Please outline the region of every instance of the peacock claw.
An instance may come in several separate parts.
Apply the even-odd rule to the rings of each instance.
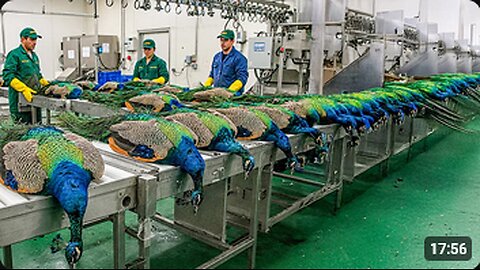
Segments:
[[[315,143],[318,145],[323,146],[326,144],[326,138],[325,140],[324,136],[321,135],[319,136],[315,139]]]
[[[295,161],[290,164],[291,171],[290,172],[291,176],[292,175],[296,172],[303,172],[304,170],[301,165],[300,162],[296,161]]]
[[[202,195],[203,194],[199,191],[194,191],[192,194],[191,200],[193,207],[194,215],[198,214],[199,208],[203,200]]]

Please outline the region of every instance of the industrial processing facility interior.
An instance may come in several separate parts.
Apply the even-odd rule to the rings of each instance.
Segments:
[[[0,1],[0,269],[244,269],[451,269],[480,269],[480,119],[480,1],[462,0],[8,0]]]

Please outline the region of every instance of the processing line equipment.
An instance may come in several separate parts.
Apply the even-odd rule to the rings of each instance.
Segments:
[[[375,36],[375,24],[374,15],[366,12],[349,8],[346,0],[327,0],[324,7],[319,7],[309,1],[301,2],[296,20],[272,26],[269,31],[260,33],[249,40],[249,67],[253,69],[260,85],[260,93],[270,94],[287,93],[304,94],[310,91],[312,87],[311,82],[322,76],[322,89],[321,94],[328,94],[339,93],[343,91],[358,91],[382,85],[384,70],[379,66],[383,66],[384,46],[382,41]],[[325,17],[317,18],[311,14],[314,8],[325,9]],[[323,48],[320,53],[316,48],[316,35],[324,41]],[[322,59],[322,66],[320,71],[313,68],[313,62],[317,59]],[[318,23],[326,27],[315,27]]]
[[[472,56],[471,49],[469,45],[469,40],[464,39],[466,40],[458,40],[457,43],[457,48],[456,52],[457,56],[457,72],[462,73],[471,74],[473,66],[472,61]]]
[[[457,66],[457,49],[455,39],[455,33],[440,33],[439,54],[439,64],[438,71],[441,73],[456,73],[458,69]]]
[[[480,46],[472,46],[472,71],[473,73],[477,73],[480,72]]]
[[[149,267],[149,260],[152,234],[149,230],[152,220],[158,221],[223,251],[221,255],[205,263],[201,268],[210,268],[218,266],[246,250],[250,250],[249,265],[252,269],[255,265],[256,244],[258,229],[266,233],[274,225],[282,220],[332,193],[337,193],[336,210],[340,207],[342,188],[342,162],[346,143],[344,130],[338,125],[317,127],[331,137],[330,151],[323,164],[323,172],[314,172],[319,181],[309,180],[305,177],[288,175],[274,172],[273,167],[276,162],[285,158],[284,154],[279,151],[270,143],[253,141],[244,144],[255,157],[257,168],[246,182],[240,159],[234,156],[215,152],[201,151],[207,165],[205,173],[205,192],[209,194],[196,216],[193,215],[190,207],[175,205],[174,218],[169,220],[165,215],[156,211],[156,201],[183,193],[191,188],[186,175],[181,173],[179,168],[149,164],[149,168],[156,168],[146,173],[154,178],[137,185],[138,199],[137,207],[133,210],[138,214],[142,230],[126,229],[128,234],[137,238],[140,248],[140,258],[126,266],[131,267]],[[64,100],[40,96],[36,96],[30,105],[33,113],[42,108],[51,111],[69,111],[94,116],[116,115],[126,112],[111,109],[103,105],[81,100]],[[275,190],[273,182],[281,178],[302,185],[314,187],[315,191],[295,197]],[[315,148],[315,143],[304,135],[289,135],[294,153],[305,153]],[[234,226],[243,229],[247,232],[234,242],[228,242],[227,226]],[[115,156],[106,144],[94,144],[105,153]],[[274,214],[271,210],[275,205],[282,207],[282,211]],[[8,92],[4,87],[0,93],[5,96]],[[26,101],[21,98],[20,104],[27,105]]]

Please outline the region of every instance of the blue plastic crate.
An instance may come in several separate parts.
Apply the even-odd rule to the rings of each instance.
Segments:
[[[107,82],[122,82],[122,78],[121,71],[112,71],[104,72],[100,71],[98,75],[98,84],[101,85],[102,85]]]
[[[121,77],[121,79],[122,77],[121,82],[129,82],[133,80],[133,75],[122,75]]]

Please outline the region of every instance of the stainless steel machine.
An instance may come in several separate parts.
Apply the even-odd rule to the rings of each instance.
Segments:
[[[476,73],[479,72],[480,72],[480,46],[472,46],[472,72]]]
[[[291,93],[303,94],[313,89],[315,93],[329,94],[344,91],[357,91],[372,87],[379,86],[383,83],[383,62],[384,54],[383,43],[375,39],[375,26],[374,15],[366,12],[348,8],[346,0],[328,0],[319,2],[301,1],[298,7],[297,19],[293,22],[279,24],[277,28],[273,28],[267,33],[260,33],[258,37],[250,38],[249,43],[250,68],[255,70],[255,74],[261,85],[261,93]],[[310,84],[320,78],[323,91]],[[325,14],[315,14],[316,9],[325,10]],[[319,59],[321,63],[321,68],[317,68]]]
[[[441,33],[440,36],[439,59],[439,73],[453,73],[457,72],[457,57],[455,39],[455,33]]]
[[[457,43],[457,72],[462,73],[472,73],[472,61],[471,50],[469,44],[469,40],[463,39],[465,40],[458,40]]]
[[[64,37],[62,42],[63,58],[63,72],[56,79],[63,80],[73,80],[82,76],[95,68],[95,61],[98,61],[100,69],[107,70],[117,70],[119,66],[120,56],[120,50],[118,36],[111,36],[103,35],[98,38],[99,42],[97,44],[95,36],[85,36]]]

